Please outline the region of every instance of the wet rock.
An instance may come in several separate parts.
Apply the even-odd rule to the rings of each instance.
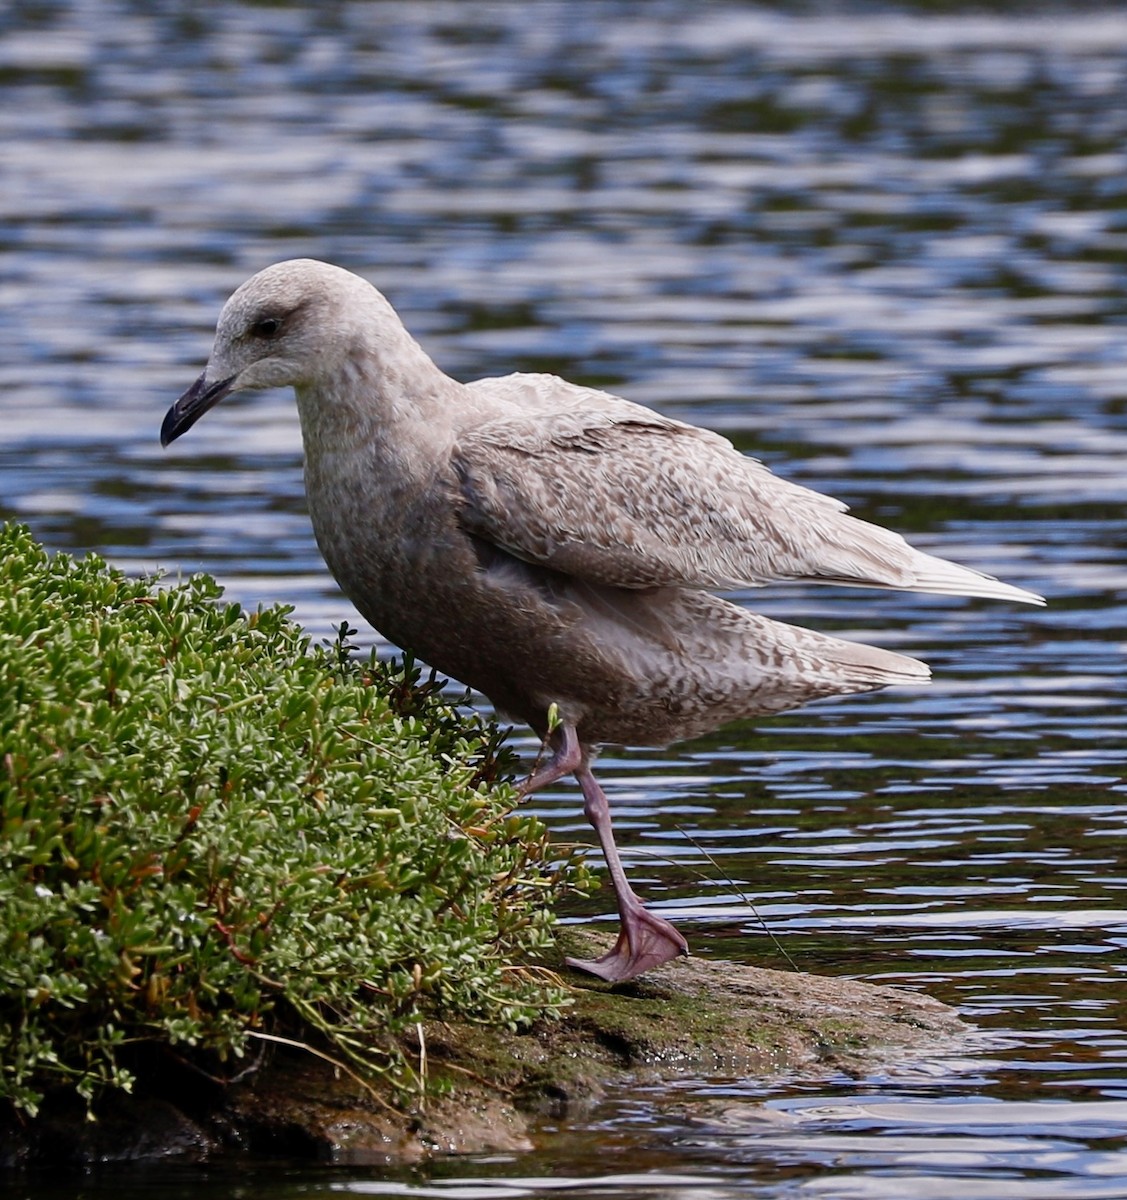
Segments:
[[[48,1166],[52,1168],[82,1167],[119,1162],[170,1160],[194,1162],[206,1160],[214,1155],[220,1146],[212,1134],[171,1102],[152,1096],[135,1096],[119,1093],[106,1097],[99,1109],[98,1120],[87,1120],[85,1105],[74,1096],[49,1096],[37,1118],[26,1122],[10,1116],[0,1122],[0,1167]]]
[[[668,964],[644,978],[613,986],[569,972],[574,1002],[563,1018],[519,1032],[465,1024],[428,1023],[414,1049],[432,1082],[443,1082],[445,1094],[406,1111],[378,1098],[321,1058],[281,1049],[254,1074],[225,1089],[197,1090],[178,1106],[168,1088],[107,1099],[92,1124],[78,1103],[49,1105],[36,1121],[0,1125],[0,1163],[10,1166],[171,1158],[194,1163],[241,1153],[357,1164],[405,1163],[436,1153],[509,1152],[532,1148],[538,1120],[589,1110],[612,1088],[676,1078],[769,1078],[854,1073],[932,1056],[956,1045],[968,1030],[951,1009],[925,996],[862,983],[690,958]],[[603,949],[598,939],[568,931],[564,951],[583,956]]]

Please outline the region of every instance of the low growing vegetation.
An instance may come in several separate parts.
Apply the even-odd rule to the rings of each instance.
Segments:
[[[403,1035],[425,1017],[454,1016],[516,1027],[565,1003],[551,976],[523,966],[551,941],[552,906],[564,890],[585,884],[582,869],[569,853],[552,852],[539,822],[513,810],[515,792],[503,779],[506,756],[496,729],[459,709],[410,667],[351,659],[343,628],[335,646],[314,647],[281,607],[249,614],[226,602],[207,576],[171,588],[129,578],[95,558],[49,557],[22,526],[3,526],[0,537],[0,1096],[32,1114],[53,1087],[73,1088],[91,1103],[105,1087],[130,1088],[137,1047],[161,1046],[219,1076],[236,1073],[263,1044],[298,1040],[402,1100],[420,1085]]]

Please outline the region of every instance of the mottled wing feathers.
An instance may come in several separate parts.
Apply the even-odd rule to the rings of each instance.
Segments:
[[[723,589],[789,579],[1030,599],[1030,594],[912,549],[899,535],[848,516],[842,503],[781,479],[713,433],[677,422],[619,398],[543,376],[516,376],[505,379],[514,400],[505,413],[460,434],[451,459],[460,488],[460,519],[465,529],[516,556],[595,583],[631,589],[673,585]]]
[[[766,473],[756,473],[735,451],[700,438],[690,429],[646,423],[625,422],[546,434],[539,446],[531,444],[527,431],[492,426],[459,445],[454,461],[462,493],[464,527],[515,555],[594,582],[632,588],[674,585],[727,588],[810,574],[817,569],[799,539],[817,529],[820,542],[839,513],[831,504],[783,484]]]

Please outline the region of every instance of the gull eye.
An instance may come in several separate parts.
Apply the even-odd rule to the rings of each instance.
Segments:
[[[281,330],[282,322],[281,317],[267,316],[261,318],[251,325],[249,332],[253,337],[267,340],[273,338]]]

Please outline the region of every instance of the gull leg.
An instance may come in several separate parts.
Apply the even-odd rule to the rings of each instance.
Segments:
[[[522,796],[530,794],[557,781],[564,776],[577,771],[584,764],[584,755],[575,726],[570,724],[561,726],[549,735],[548,744],[554,744],[553,756],[520,784],[518,790]]]
[[[670,923],[647,911],[628,883],[614,838],[608,803],[603,791],[590,770],[588,757],[579,740],[575,726],[567,724],[550,734],[549,744],[553,746],[552,756],[519,786],[520,794],[526,795],[554,783],[565,775],[574,773],[584,796],[584,813],[598,835],[614,888],[621,925],[615,948],[596,960],[565,959],[568,965],[593,974],[611,982],[625,981],[674,957],[689,953],[686,941]]]
[[[567,964],[611,982],[626,981],[676,956],[688,954],[688,945],[680,933],[667,921],[647,911],[628,883],[615,842],[607,799],[582,755],[581,765],[574,770],[585,799],[584,813],[598,834],[614,887],[620,918],[620,931],[614,949],[595,960],[586,961],[566,958]]]

